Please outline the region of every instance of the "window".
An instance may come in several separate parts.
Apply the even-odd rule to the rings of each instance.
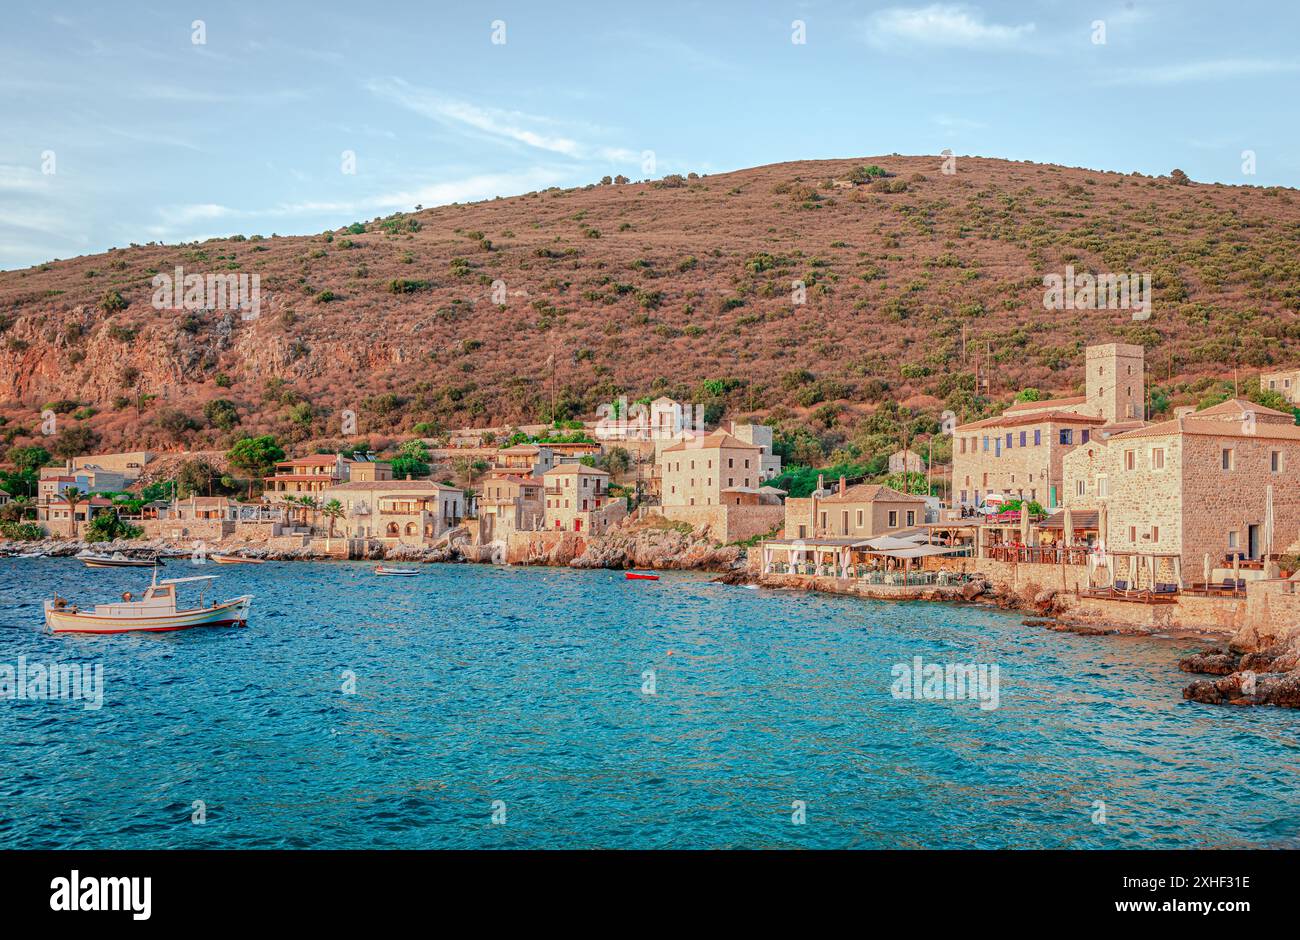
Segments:
[[[727,485],[729,488],[734,486],[734,478],[729,477]]]
[[[1041,429],[1034,429],[1034,446],[1041,446]]]
[[[862,509],[858,509],[856,513],[856,523],[858,527],[862,527],[864,523],[864,512]],[[963,492],[963,502],[965,495],[963,490]]]
[[[1063,445],[1072,445],[1073,441],[1073,429],[1063,428],[1059,432],[1059,442]]]
[[[1130,543],[1136,543],[1137,538],[1136,535],[1136,526],[1129,526],[1129,539]]]
[[[1153,526],[1151,532],[1151,537],[1153,542],[1159,542],[1159,526]]]
[[[968,491],[964,489],[960,491],[960,500],[963,504],[967,502]]]
[[[959,453],[964,454],[966,453],[966,443],[967,439],[964,437],[960,439]]]
[[[1090,439],[1090,429],[1082,429],[1080,440],[1082,444],[1087,444]]]
[[[888,511],[888,528],[898,528],[898,511],[894,510]]]
[[[842,534],[847,536],[849,527],[849,510],[842,510]]]
[[[982,450],[986,453],[989,449],[989,438],[986,434],[982,439]]]
[[[1154,470],[1163,470],[1165,466],[1165,452],[1163,448],[1153,448],[1151,452],[1151,468]]]
[[[744,468],[749,470],[750,466],[750,461],[747,457],[744,462]]]
[[[1076,483],[1076,494],[1079,498],[1085,496],[1086,484],[1084,480],[1078,480]]]
[[[1136,463],[1135,452],[1132,450],[1126,450],[1124,453],[1124,467],[1126,471],[1131,471],[1135,469]]]
[[[1007,432],[1006,437],[1006,447],[1010,449],[1013,445],[1013,432]]]
[[[1027,443],[1027,432],[1021,430],[1019,437],[1019,446],[1023,448]]]
[[[734,467],[734,458],[728,458],[728,467],[729,469]]]
[[[1103,475],[1099,475],[1097,479],[1097,494],[1098,498],[1104,498],[1108,497],[1108,478]]]
[[[916,515],[914,510],[909,510],[906,513],[907,526],[911,526],[915,525],[915,515]]]
[[[1234,530],[1227,533],[1227,539],[1229,549],[1234,549],[1238,547],[1238,532]]]
[[[820,527],[825,530],[827,523],[827,513],[824,511],[820,513]]]
[[[1270,472],[1277,473],[1281,473],[1282,463],[1282,456],[1280,451],[1275,450],[1270,452]]]
[[[1221,469],[1228,471],[1233,471],[1235,460],[1234,450],[1231,448],[1223,448],[1221,451]]]

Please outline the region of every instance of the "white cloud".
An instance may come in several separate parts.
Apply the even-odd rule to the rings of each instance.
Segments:
[[[444,125],[472,131],[496,140],[518,144],[579,160],[600,159],[610,161],[635,161],[640,156],[630,149],[582,142],[556,129],[558,122],[546,117],[514,111],[483,107],[413,86],[398,77],[384,80],[369,80],[364,86],[375,95]]]
[[[1222,59],[1188,63],[1115,69],[1102,78],[1102,84],[1122,85],[1133,84],[1167,85],[1201,81],[1212,81],[1231,78],[1295,72],[1300,71],[1300,62],[1284,60],[1252,59]]]
[[[1032,36],[1036,29],[1035,24],[1004,25],[985,22],[982,11],[965,5],[934,4],[917,8],[892,7],[875,13],[867,22],[867,35],[870,42],[882,48],[897,45],[923,45],[975,49],[1003,49],[1019,45]]]

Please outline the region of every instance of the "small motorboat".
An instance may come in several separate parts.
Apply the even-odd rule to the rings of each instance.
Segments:
[[[629,571],[625,573],[625,580],[646,580],[655,581],[659,580],[659,575],[655,574],[649,574]]]
[[[213,554],[209,556],[216,564],[260,564],[264,563],[264,559],[234,555]]]
[[[53,633],[87,633],[104,634],[134,632],[167,632],[203,626],[246,625],[252,595],[245,595],[219,603],[215,601],[209,606],[204,606],[204,594],[208,582],[216,579],[215,575],[185,577],[158,581],[156,570],[153,581],[141,598],[135,599],[130,592],[124,592],[120,601],[97,605],[91,610],[82,610],[57,595],[44,604],[46,628]],[[176,585],[188,582],[203,582],[197,607],[178,610]]]
[[[375,574],[381,576],[413,576],[419,573],[418,569],[388,567],[381,565],[375,568]]]
[[[112,555],[108,555],[100,553],[86,552],[79,553],[76,557],[87,567],[97,568],[106,567],[154,567],[163,565],[162,561],[156,556],[149,558],[133,558],[125,555],[120,551],[115,551]]]
[[[44,552],[29,552],[27,553],[21,553],[15,556],[19,558],[29,558],[44,557]]]

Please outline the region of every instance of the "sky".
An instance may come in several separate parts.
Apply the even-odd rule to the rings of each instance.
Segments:
[[[640,179],[687,172],[713,173],[790,160],[951,152],[1149,174],[1181,168],[1195,180],[1251,185],[1300,185],[1300,2],[1104,0],[860,3],[826,0],[684,3],[546,2],[257,2],[7,3],[0,50],[0,270],[154,241],[172,243],[238,234],[310,234],[410,209],[593,182],[608,174]]]

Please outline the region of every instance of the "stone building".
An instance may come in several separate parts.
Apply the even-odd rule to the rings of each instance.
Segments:
[[[924,473],[927,468],[924,459],[918,454],[910,450],[897,451],[888,457],[888,470],[891,475],[906,472]]]
[[[764,481],[770,480],[780,475],[782,466],[781,456],[774,454],[773,428],[768,425],[728,423],[729,434],[743,442],[760,448],[759,465],[759,480]]]
[[[785,538],[856,537],[871,538],[899,530],[913,528],[926,521],[926,501],[923,497],[900,492],[884,485],[864,483],[850,486],[842,476],[837,487],[831,494],[787,500],[785,506]]]
[[[1077,447],[1143,426],[1144,416],[1144,351],[1139,345],[1107,344],[1087,348],[1085,358],[1085,395],[1014,403],[999,416],[961,425],[954,429],[953,452],[953,501],[961,505],[982,505],[989,496],[1030,499],[1052,510],[1063,503],[1063,459]]]
[[[600,534],[626,514],[626,502],[621,499],[611,499],[608,489],[608,471],[576,463],[566,463],[554,467],[543,474],[544,486],[544,528]]]
[[[463,491],[455,487],[427,480],[352,481],[337,484],[320,492],[319,501],[322,505],[336,498],[343,506],[344,516],[336,525],[335,534],[351,538],[376,539],[395,544],[429,545],[449,530],[460,525],[466,514],[466,503]]]
[[[1267,551],[1269,487],[1272,491],[1273,555],[1283,552],[1300,537],[1300,433],[1293,416],[1235,398],[1201,412],[1115,435],[1102,445],[1093,443],[1065,460],[1067,505],[1076,508],[1107,507],[1106,544],[1109,551],[1179,554],[1185,579],[1200,579],[1206,554],[1216,568],[1224,565],[1237,553],[1248,559],[1260,559]]]
[[[323,455],[319,454],[277,462],[274,475],[264,478],[264,489],[266,493],[313,494],[319,494],[348,480],[348,462],[341,454]]]
[[[488,473],[481,483],[481,491],[477,501],[480,530],[479,539],[484,542],[507,537],[510,533],[518,531],[535,531],[545,527],[545,482],[542,478],[504,470],[496,470]]]
[[[1293,405],[1300,405],[1300,369],[1292,369],[1263,373],[1260,377],[1260,387],[1265,390],[1274,391],[1282,395],[1286,401]]]

